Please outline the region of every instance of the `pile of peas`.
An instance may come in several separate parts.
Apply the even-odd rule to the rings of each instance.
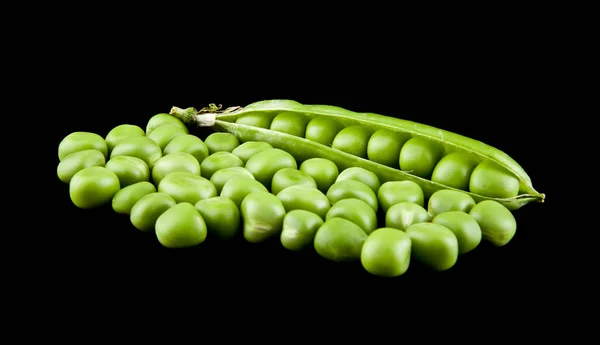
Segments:
[[[366,271],[374,275],[396,277],[407,272],[411,259],[438,271],[448,270],[455,265],[459,255],[473,251],[484,239],[500,247],[511,240],[516,230],[515,218],[505,206],[491,199],[477,203],[470,195],[456,190],[439,190],[427,198],[418,184],[411,181],[380,181],[375,173],[360,167],[349,167],[342,170],[333,162],[324,158],[296,159],[293,155],[266,142],[250,140],[242,142],[233,134],[217,132],[202,139],[190,134],[187,127],[176,117],[162,113],[151,117],[145,128],[128,124],[116,126],[103,137],[92,132],[73,132],[59,143],[57,175],[68,187],[73,205],[83,209],[95,208],[110,203],[115,212],[128,216],[132,225],[140,231],[154,233],[161,244],[169,249],[199,246],[209,236],[227,240],[239,235],[254,244],[277,236],[286,250],[300,251],[312,246],[322,258],[338,262],[359,261]],[[415,173],[462,187],[470,183],[471,190],[485,187],[488,194],[499,189],[477,181],[478,171],[489,171],[482,164],[456,168],[462,157],[450,154],[442,158],[437,148],[418,140],[398,137],[393,133],[380,130],[371,133],[366,128],[354,126],[344,128],[321,118],[310,121],[293,113],[281,113],[263,124],[265,117],[241,117],[237,120],[304,137],[377,162],[410,170]],[[504,182],[503,197],[518,192],[518,188]]]

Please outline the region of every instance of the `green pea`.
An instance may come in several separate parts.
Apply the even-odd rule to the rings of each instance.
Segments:
[[[119,179],[121,188],[140,182],[149,181],[150,175],[150,171],[146,163],[141,159],[136,157],[122,156],[117,156],[111,158],[106,164],[106,168],[115,173]]]
[[[379,129],[370,137],[367,148],[367,158],[371,161],[391,167],[398,168],[399,164],[399,156],[402,147],[410,137],[408,135],[386,129]]]
[[[249,194],[253,192],[268,192],[267,188],[259,182],[252,178],[247,177],[243,176],[232,176],[223,186],[221,191],[220,196],[230,198],[236,205],[236,206],[240,207],[242,200]]]
[[[420,186],[416,183],[412,181],[389,181],[382,184],[377,193],[378,200],[384,212],[387,212],[390,207],[401,202],[410,202],[418,205],[424,207],[424,195]]]
[[[210,154],[217,152],[231,152],[240,145],[238,138],[234,135],[230,133],[219,132],[215,132],[207,136],[204,142],[208,148]]]
[[[283,224],[283,220],[286,213],[283,205],[279,199],[271,193],[259,191],[248,194],[243,200],[240,207],[243,223],[243,236],[248,242],[255,243],[262,242],[273,236],[277,235],[281,232]]]
[[[261,151],[268,149],[273,148],[269,143],[263,142],[252,141],[248,141],[243,143],[234,149],[231,153],[238,157],[246,164],[249,158]]]
[[[263,150],[250,157],[245,166],[253,175],[255,179],[264,185],[267,189],[271,189],[271,184],[273,177],[277,171],[286,168],[290,168],[297,169],[298,167],[296,161],[292,155],[287,152],[280,149],[272,148]]]
[[[172,124],[163,124],[163,125],[156,127],[146,136],[156,142],[162,150],[175,138],[179,136],[186,135],[187,131],[184,130],[179,126]]]
[[[156,222],[160,215],[170,208],[176,205],[176,201],[172,197],[165,193],[159,192],[158,192],[145,195],[136,202],[131,209],[130,214],[130,221],[135,228],[141,231],[146,232],[154,230]]]
[[[443,157],[437,164],[434,169],[431,177],[431,181],[462,190],[467,190],[469,186],[470,176],[477,163],[469,154],[462,152],[453,152]]]
[[[493,200],[486,200],[480,202],[471,209],[469,213],[478,223],[482,232],[482,238],[498,247],[506,245],[514,236],[516,232],[517,226],[516,220],[513,214],[503,205]]]
[[[222,169],[217,171],[211,176],[210,181],[216,188],[219,195],[221,192],[223,187],[228,180],[235,176],[244,176],[249,178],[254,179],[252,173],[243,167],[233,167],[229,168]]]
[[[377,228],[377,216],[375,211],[365,202],[359,199],[354,199],[346,199],[340,200],[331,207],[327,213],[325,219],[326,220],[334,218],[343,218],[352,222],[359,226],[368,234],[369,234]]]
[[[476,248],[480,243],[482,239],[482,232],[480,226],[474,218],[468,214],[462,211],[448,211],[437,215],[432,219],[432,223],[441,225],[447,228],[453,232],[457,238],[459,249],[459,254],[464,254]]]
[[[272,179],[271,188],[271,192],[276,195],[285,188],[296,185],[304,185],[316,189],[317,185],[314,179],[309,175],[303,171],[291,168],[285,168],[276,172]]]
[[[376,174],[370,171],[360,167],[351,167],[343,170],[339,175],[336,180],[336,182],[347,180],[355,180],[363,183],[370,187],[376,194],[380,187],[380,183],[379,179]]]
[[[193,135],[187,134],[178,136],[170,141],[164,149],[163,154],[165,155],[177,152],[183,152],[188,153],[195,157],[198,163],[202,163],[205,158],[209,155],[208,148],[204,142],[199,138]]]
[[[144,196],[152,193],[156,193],[156,187],[151,183],[146,181],[142,181],[128,186],[121,189],[113,196],[112,201],[112,207],[115,212],[119,214],[130,215],[131,210],[134,205]]]
[[[202,162],[200,166],[201,170],[201,176],[205,178],[210,180],[213,174],[218,171],[222,169],[234,167],[243,167],[244,165],[243,161],[236,156],[229,152],[220,151],[222,152],[216,152],[210,155],[205,159]]]
[[[195,205],[205,222],[207,227],[208,235],[224,240],[231,239],[236,236],[239,231],[241,220],[241,215],[239,209],[231,199],[219,196],[198,201]]]
[[[364,242],[361,252],[361,263],[364,269],[371,274],[383,277],[397,277],[403,275],[408,269],[410,264],[411,250],[412,244],[409,236],[405,233],[396,229],[388,228],[383,227],[373,231]]]
[[[85,150],[98,150],[108,159],[108,150],[106,142],[100,135],[89,132],[73,132],[65,137],[59,144],[58,151],[58,155],[60,162],[69,155],[73,153]]]
[[[313,178],[316,183],[317,187],[321,192],[326,193],[329,189],[335,182],[339,175],[339,171],[337,166],[332,161],[322,158],[310,158],[301,163],[299,170],[309,175]]]
[[[198,175],[188,172],[174,172],[167,175],[163,178],[158,186],[157,190],[171,196],[177,203],[186,202],[193,204],[197,203],[199,200],[211,198],[217,196],[216,188],[210,181]]]
[[[100,151],[93,149],[85,150],[72,153],[65,157],[60,162],[57,167],[57,175],[60,180],[65,183],[69,183],[74,175],[79,171],[92,166],[105,166],[105,157]]]
[[[361,182],[353,180],[343,180],[333,184],[326,194],[333,206],[340,200],[353,198],[362,200],[366,203],[377,213],[378,207],[378,203],[377,196],[369,186]]]
[[[305,210],[298,209],[288,212],[285,216],[283,222],[282,230],[280,238],[282,245],[287,249],[293,251],[300,251],[304,249],[313,242],[316,232],[324,223],[321,217],[316,214]]]
[[[125,124],[117,126],[110,130],[106,136],[105,140],[107,144],[108,152],[111,152],[114,147],[117,143],[123,139],[130,137],[141,136],[145,136],[145,131],[140,127],[135,125]]]
[[[284,189],[277,194],[277,198],[281,201],[285,208],[286,212],[297,209],[302,209],[316,214],[324,219],[331,206],[329,200],[326,195],[314,187],[303,185],[295,185]]]
[[[155,115],[150,118],[147,124],[146,129],[146,135],[150,134],[154,129],[162,125],[166,124],[170,124],[175,125],[179,127],[187,133],[188,133],[188,129],[182,121],[175,117],[169,114],[164,113],[160,113]]]
[[[156,142],[149,138],[144,136],[140,136],[138,137],[131,137],[123,139],[117,143],[111,152],[110,158],[121,156],[126,156],[141,158],[151,170],[153,167],[155,162],[162,157],[162,151],[160,146]]]
[[[442,147],[437,143],[433,141],[418,137],[413,137],[404,144],[400,152],[399,161],[399,166],[401,170],[408,172],[413,175],[428,179],[431,175],[443,152]]]
[[[469,188],[472,193],[494,198],[510,198],[518,195],[520,185],[516,177],[515,177],[499,165],[491,161],[483,161],[475,168],[471,174]]]
[[[457,211],[469,212],[476,203],[474,199],[469,195],[463,192],[451,190],[440,190],[433,193],[429,199],[428,204],[428,212],[433,216],[444,212]]]
[[[239,124],[260,128],[269,129],[272,121],[276,114],[270,113],[254,112],[256,113],[248,113],[241,116],[237,118],[236,123]]]
[[[458,258],[458,242],[456,237],[452,231],[442,225],[430,223],[418,223],[410,226],[406,231],[410,238],[412,243],[411,250],[411,255],[415,260],[436,271],[442,271],[447,270],[454,266]]]
[[[344,128],[342,124],[330,118],[326,117],[315,117],[308,123],[305,132],[305,138],[311,141],[316,142],[322,144],[326,146],[331,146],[337,134]]]
[[[404,231],[411,225],[430,221],[431,217],[427,211],[422,206],[409,202],[400,202],[402,203],[395,204],[390,207],[386,213],[385,222],[386,227],[398,229]]]
[[[117,191],[119,191],[120,187],[119,179],[115,173],[104,167],[97,166],[93,166],[81,170],[74,175],[71,180],[69,186],[70,199],[77,208],[88,209],[99,207],[109,202]]]
[[[190,154],[183,152],[177,152],[173,153],[167,154],[157,160],[152,170],[152,176],[153,182],[157,185],[159,185],[162,179],[169,174],[175,172],[188,172],[196,175],[200,175],[200,165],[195,157]]]
[[[159,216],[156,222],[155,228],[155,232],[159,242],[165,247],[174,249],[177,248],[187,248],[196,246],[204,242],[207,236],[207,228],[204,220],[197,209],[191,203],[183,202],[171,207]]]
[[[362,247],[368,236],[359,226],[346,219],[340,218],[331,218],[325,222],[316,232],[314,240],[314,248],[319,255],[329,260],[336,262],[350,262],[360,260]]]
[[[335,137],[331,146],[333,148],[352,155],[363,158],[367,158],[367,148],[369,139],[373,133],[373,131],[367,127],[362,125],[352,125],[341,130]]]
[[[309,118],[305,115],[292,112],[282,112],[276,116],[271,123],[270,128],[271,130],[288,134],[300,137],[304,137],[306,128]]]

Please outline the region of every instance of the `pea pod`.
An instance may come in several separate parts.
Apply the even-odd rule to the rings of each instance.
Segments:
[[[463,180],[471,178],[471,185],[476,187],[477,194],[465,187],[465,191],[476,201],[495,200],[511,210],[515,210],[532,201],[544,202],[545,195],[536,191],[529,176],[519,164],[504,152],[477,140],[427,125],[372,113],[360,113],[333,106],[323,105],[304,105],[291,100],[267,100],[253,103],[245,107],[234,107],[223,110],[214,104],[202,109],[173,107],[169,113],[187,124],[211,128],[216,131],[233,133],[241,142],[252,141],[264,141],[275,147],[288,152],[300,163],[310,158],[325,158],[335,163],[341,171],[351,167],[361,167],[376,174],[382,184],[388,181],[407,180],[415,182],[422,188],[426,198],[439,190],[460,190],[456,186],[469,186],[469,181]],[[269,123],[276,115],[285,112],[306,116],[309,120],[326,118],[347,128],[359,125],[367,129],[371,133],[384,129],[401,134],[402,144],[408,136],[418,139],[405,146],[415,152],[400,153],[399,164],[403,161],[410,162],[410,170],[401,170],[402,166],[391,166],[385,165],[351,153],[360,152],[355,148],[334,148],[313,140],[269,129],[265,126],[252,126],[253,122],[242,121],[236,122],[238,118],[245,117],[262,118]],[[484,163],[486,169],[460,169],[460,164],[452,164],[447,160],[443,161],[446,174],[433,174],[435,166],[446,156],[456,152],[462,153],[476,164]],[[452,186],[443,183],[437,177],[453,173],[456,169],[456,180]],[[490,184],[481,182],[488,173],[492,176]],[[419,162],[424,162],[425,166],[418,166]],[[514,180],[518,186],[518,191],[514,187]],[[426,146],[416,145],[427,142]],[[428,157],[423,161],[418,157]],[[468,177],[473,170],[473,177]],[[506,191],[501,189],[510,186]]]

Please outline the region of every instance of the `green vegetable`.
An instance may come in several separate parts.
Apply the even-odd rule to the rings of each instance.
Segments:
[[[98,134],[87,132],[73,132],[65,137],[59,144],[58,151],[58,155],[60,162],[69,155],[76,152],[87,150],[95,150],[99,151],[104,155],[105,159],[108,158],[108,149],[107,144],[103,138]]]
[[[230,198],[236,205],[236,206],[240,207],[243,199],[249,194],[253,192],[268,192],[267,188],[259,182],[252,178],[244,176],[232,176],[223,186],[221,191],[220,196]]]
[[[335,182],[329,189],[326,195],[329,199],[332,205],[335,205],[340,200],[353,198],[362,200],[366,203],[377,213],[378,207],[378,203],[377,196],[370,187],[363,183],[355,180],[342,180],[344,181]]]
[[[403,275],[408,269],[410,264],[411,250],[411,241],[409,236],[405,233],[396,229],[388,228],[380,228],[373,231],[364,242],[361,252],[361,262],[364,269],[373,275],[385,277],[397,277]]]
[[[334,139],[339,132],[344,128],[342,124],[331,118],[325,117],[314,117],[307,125],[305,133],[305,139],[314,142],[330,147],[332,144]]]
[[[481,229],[483,239],[498,247],[506,245],[515,235],[517,226],[515,217],[509,210],[500,203],[491,200],[487,200],[479,203],[472,208],[469,213],[477,222]]]
[[[301,163],[299,170],[307,174],[312,177],[315,181],[318,189],[324,193],[326,193],[329,189],[335,182],[339,175],[339,171],[336,165],[332,162],[326,159],[320,158],[311,158],[313,159],[308,159]]]
[[[314,187],[303,185],[295,185],[284,189],[277,194],[277,198],[281,201],[285,208],[286,212],[298,209],[302,209],[316,214],[324,219],[330,208],[330,202],[326,195]]]
[[[71,200],[75,206],[84,209],[89,209],[98,207],[110,202],[115,193],[119,192],[120,186],[119,179],[115,173],[104,167],[97,166],[93,166],[81,170],[72,176],[69,186],[69,192]]]
[[[188,172],[195,175],[200,175],[200,165],[195,157],[188,153],[182,152],[176,152],[167,154],[157,160],[152,170],[152,181],[158,186],[163,178],[173,172]]]
[[[170,248],[185,248],[197,246],[203,242],[207,236],[207,228],[203,218],[195,207],[191,203],[184,202],[173,206],[160,215],[156,221],[155,232],[159,242],[165,247]]]
[[[381,185],[378,191],[377,196],[378,201],[384,212],[387,212],[390,207],[401,202],[410,202],[418,205],[424,207],[424,195],[422,190],[417,183],[410,181],[388,181]]]
[[[331,207],[327,213],[325,219],[326,220],[334,218],[342,218],[348,220],[361,227],[362,230],[369,234],[377,228],[377,217],[376,213],[368,204],[361,200],[352,198],[340,200]]]
[[[272,146],[265,142],[250,141],[243,143],[235,148],[231,153],[238,157],[246,164],[249,158],[261,151],[267,149],[272,148]]]
[[[146,135],[150,134],[154,129],[162,125],[167,124],[172,124],[178,126],[188,134],[188,129],[182,121],[168,114],[164,113],[160,113],[155,115],[150,118],[147,124],[145,132],[146,132]]]
[[[411,202],[401,202],[390,207],[386,213],[385,222],[385,227],[398,229],[404,231],[410,226],[414,224],[427,222],[431,220],[431,216],[423,207]]]
[[[241,215],[239,209],[231,199],[224,197],[218,196],[215,197],[198,201],[195,206],[206,223],[208,234],[217,238],[224,240],[229,240],[236,236],[239,231],[241,220]]]
[[[121,187],[125,187],[139,182],[148,181],[150,177],[150,171],[146,163],[141,159],[136,157],[122,156],[111,157],[111,159],[106,163],[105,167],[115,173],[119,179]]]
[[[328,220],[318,229],[314,239],[314,248],[319,255],[329,260],[336,262],[350,262],[360,260],[362,247],[368,235],[357,225],[343,218],[332,218]]]
[[[370,161],[394,168],[399,168],[399,158],[402,147],[411,136],[407,134],[382,128],[375,131],[368,141],[367,150],[367,156]]]
[[[505,153],[480,141],[454,133],[418,123],[371,113],[358,113],[337,107],[324,105],[304,105],[291,100],[268,100],[254,103],[245,107],[236,107],[223,110],[213,105],[199,111],[194,108],[184,109],[173,107],[170,113],[189,124],[212,128],[217,131],[234,134],[241,142],[252,141],[264,141],[274,147],[289,152],[299,163],[311,158],[324,158],[330,160],[342,171],[350,167],[360,167],[376,173],[382,184],[389,181],[409,180],[417,183],[423,191],[425,198],[429,198],[437,190],[456,188],[428,179],[444,156],[456,152],[466,153],[478,163],[489,161],[501,167],[519,182],[518,192],[515,196],[512,183],[499,189],[503,193],[497,194],[499,188],[473,185],[476,189],[467,191],[477,203],[483,200],[495,200],[510,209],[517,209],[530,202],[535,201],[543,202],[545,196],[534,189],[530,178],[521,166]],[[402,146],[398,157],[399,169],[375,161],[366,159],[369,153],[368,145],[373,134],[382,128],[410,138]],[[291,112],[301,114],[309,118],[304,138],[269,129],[273,120],[278,114]],[[328,126],[310,126],[322,117],[328,120],[319,120],[334,128],[337,122],[345,128],[339,131],[324,129]],[[381,160],[385,161],[387,155],[383,152]],[[483,176],[488,169],[481,169]],[[371,154],[377,156],[373,148]],[[455,177],[449,177],[452,183]],[[437,173],[438,178],[443,174]]]
[[[172,197],[165,193],[160,192],[156,192],[145,195],[136,202],[131,209],[130,214],[130,221],[134,227],[141,231],[146,232],[153,231],[155,228],[156,222],[160,215],[170,208],[176,205],[176,201]]]
[[[305,137],[305,131],[309,118],[302,114],[298,114],[293,112],[283,112],[274,117],[270,125],[270,129],[274,131],[285,133],[295,136],[300,137]]]
[[[68,184],[76,173],[86,168],[94,166],[105,166],[105,157],[100,151],[92,149],[84,150],[72,153],[65,157],[59,163],[57,167],[57,177],[63,182]]]
[[[285,188],[296,185],[304,185],[316,189],[317,187],[315,180],[309,175],[303,171],[292,168],[285,168],[276,172],[273,177],[271,185],[271,192],[276,195]]]
[[[288,153],[282,150],[272,148],[263,150],[250,157],[244,167],[251,172],[257,181],[263,184],[267,189],[271,189],[271,184],[273,177],[277,171],[286,168],[290,168],[297,169],[298,167],[294,158]]]
[[[174,172],[167,175],[163,178],[158,186],[157,190],[169,195],[178,203],[187,202],[193,205],[197,203],[199,200],[211,198],[217,196],[217,192],[215,186],[208,180],[198,175],[188,172]]]
[[[204,142],[208,148],[210,154],[217,152],[231,152],[241,144],[235,135],[228,133],[216,132],[207,136]]]
[[[220,194],[224,185],[230,179],[235,176],[242,176],[254,179],[252,173],[243,167],[231,167],[229,168],[225,168],[217,171],[211,176],[210,181],[216,188],[218,194]]]
[[[471,209],[476,204],[472,197],[466,193],[453,190],[441,190],[434,193],[430,198],[428,202],[428,211],[432,216],[436,216],[438,214],[451,211],[460,211],[468,213]]]
[[[286,249],[294,251],[300,251],[312,244],[316,233],[319,228],[324,223],[321,217],[311,212],[305,210],[298,209],[288,212],[285,216],[283,222],[282,230],[280,238],[282,244]]]
[[[474,218],[468,214],[462,211],[449,211],[437,215],[432,219],[432,223],[441,225],[447,228],[453,232],[457,238],[459,249],[459,254],[464,254],[476,248],[480,244],[482,237],[482,232],[480,226]]]
[[[195,157],[198,163],[202,163],[205,158],[209,155],[207,146],[201,139],[193,135],[187,134],[178,136],[171,140],[163,150],[163,154],[166,155],[173,153],[180,152],[184,152],[190,154]]]
[[[129,215],[133,206],[143,197],[147,195],[152,193],[156,193],[156,187],[150,182],[145,181],[143,182],[139,182],[128,186],[121,189],[113,196],[112,201],[112,207],[115,212],[120,214]]]
[[[200,166],[201,170],[201,176],[209,180],[210,180],[213,174],[218,171],[222,169],[234,167],[242,167],[245,165],[241,159],[229,152],[220,151],[222,152],[216,152],[210,155],[205,159],[202,162]]]
[[[363,168],[357,167],[352,167],[344,170],[340,173],[335,182],[346,180],[355,180],[363,183],[370,187],[376,194],[380,187],[380,183],[378,178],[376,174]]]
[[[279,199],[271,193],[259,191],[248,194],[243,200],[241,204],[240,209],[243,221],[243,236],[248,242],[255,243],[262,242],[273,236],[280,234],[283,226],[283,220],[286,213],[283,205]]]
[[[468,190],[469,186],[470,177],[473,170],[477,165],[477,161],[471,153],[457,151],[450,153],[440,159],[432,174],[431,181],[457,189],[462,190]]]
[[[450,269],[456,264],[458,256],[458,242],[454,233],[450,230],[442,225],[431,223],[417,223],[410,226],[406,231],[410,238],[412,243],[411,250],[411,254],[415,260],[436,271],[442,271]]]
[[[135,137],[130,137],[120,140],[115,146],[111,152],[110,159],[121,156],[125,156],[136,157],[144,161],[149,168],[152,169],[156,161],[162,157],[162,151],[160,146],[154,141],[148,137],[142,136],[137,136]]]
[[[183,129],[179,126],[174,124],[164,124],[154,128],[151,132],[147,134],[147,137],[156,142],[162,150],[175,138],[179,136],[185,135],[189,132]]]
[[[138,126],[134,125],[126,124],[121,125],[117,126],[110,130],[106,136],[105,139],[108,148],[108,152],[111,152],[114,147],[117,143],[123,139],[130,137],[141,136],[145,136],[144,130]]]
[[[493,162],[489,161],[485,161],[476,166],[471,175],[469,187],[472,192],[479,194],[488,195],[495,198],[511,198],[517,196],[519,191],[519,182],[517,178],[508,173],[504,168]]]

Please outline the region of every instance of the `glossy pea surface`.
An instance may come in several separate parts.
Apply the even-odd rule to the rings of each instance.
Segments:
[[[75,206],[84,209],[89,209],[101,206],[110,202],[115,193],[119,192],[120,186],[119,179],[115,173],[104,167],[97,166],[93,166],[81,170],[74,175],[71,180],[69,186],[69,192],[71,200]]]
[[[372,130],[365,126],[361,125],[352,125],[341,130],[335,137],[332,143],[331,147],[346,153],[363,158],[367,158],[367,148],[369,139],[373,132]]]
[[[398,168],[399,164],[399,158],[401,149],[405,142],[409,139],[408,135],[385,129],[380,129],[375,131],[368,141],[367,152],[367,158],[371,161],[394,168]]]
[[[480,243],[482,239],[482,232],[480,227],[476,220],[473,217],[466,213],[461,211],[449,211],[437,215],[432,219],[432,223],[441,225],[447,228],[453,232],[457,238],[459,249],[459,254],[464,254],[476,248]]]
[[[199,138],[193,135],[186,134],[184,135],[178,136],[170,141],[164,149],[162,154],[167,155],[172,153],[181,152],[191,154],[200,163],[209,155],[208,148],[204,142]]]
[[[362,200],[366,203],[377,213],[378,203],[377,196],[369,186],[361,182],[353,180],[345,180],[334,183],[328,190],[326,195],[334,206],[340,200],[353,198]]]
[[[248,141],[241,144],[231,152],[238,157],[246,164],[249,158],[255,154],[266,149],[274,148],[269,143],[256,141]]]
[[[146,232],[154,230],[155,228],[156,221],[160,215],[173,206],[176,205],[176,201],[168,194],[160,192],[146,194],[136,202],[131,209],[130,214],[130,221],[134,227],[141,231]]]
[[[292,112],[282,112],[274,117],[271,123],[270,128],[271,130],[299,137],[304,137],[307,124],[309,120],[306,115]]]
[[[209,236],[214,236],[219,239],[226,240],[233,238],[238,234],[241,221],[241,215],[239,209],[231,199],[224,197],[218,196],[212,198],[200,200],[195,205],[196,208],[200,213],[206,224]]]
[[[475,205],[469,213],[477,222],[481,229],[483,239],[498,247],[506,245],[514,236],[516,232],[517,226],[516,220],[514,216],[508,209],[498,202],[491,200],[485,200]]]
[[[418,205],[424,207],[424,195],[423,191],[419,185],[412,181],[388,181],[381,185],[378,191],[377,196],[379,203],[384,211],[385,213],[392,205],[403,202],[410,202]]]
[[[209,180],[210,180],[213,174],[218,171],[222,169],[233,167],[242,167],[245,165],[241,159],[229,152],[220,151],[222,152],[216,152],[210,155],[201,163],[200,168],[201,176]]]
[[[240,145],[238,138],[234,135],[230,133],[220,132],[216,132],[207,136],[204,142],[208,148],[210,154],[217,152],[231,152]]]
[[[350,221],[359,226],[365,233],[369,234],[377,228],[377,216],[375,211],[365,202],[359,199],[354,199],[344,199],[339,201],[332,206],[327,213],[325,219],[326,220],[334,218],[342,218]]]
[[[396,229],[388,228],[380,228],[373,231],[364,242],[361,252],[361,264],[366,271],[376,276],[389,277],[397,277],[403,275],[408,269],[410,265],[411,251],[412,244],[409,236],[405,233]]]
[[[386,213],[385,222],[385,227],[392,228],[404,231],[410,226],[414,224],[427,222],[431,220],[431,217],[425,208],[414,203],[408,202],[401,202],[391,206]]]
[[[281,191],[286,188],[295,185],[303,185],[317,189],[316,181],[309,175],[303,171],[291,168],[285,168],[276,172],[272,179],[271,188],[271,192],[276,195]]]
[[[308,123],[305,132],[305,138],[314,142],[316,142],[326,146],[331,146],[336,135],[343,129],[343,125],[337,121],[333,119],[326,117],[315,117]]]
[[[220,196],[229,198],[239,207],[240,207],[242,200],[249,194],[253,192],[268,192],[267,188],[262,184],[253,178],[242,176],[233,176],[224,184],[220,194]]]
[[[147,136],[149,138],[157,143],[161,149],[161,151],[176,137],[184,135],[188,133],[187,131],[182,129],[181,127],[174,124],[163,124],[153,129]]]
[[[155,232],[159,242],[165,247],[170,248],[186,248],[195,246],[201,244],[207,238],[207,228],[204,220],[197,209],[190,203],[184,202],[173,206],[168,209],[158,217],[155,227]]]
[[[433,193],[428,200],[428,212],[433,216],[444,212],[455,211],[469,212],[474,205],[476,204],[474,199],[469,195],[460,191],[448,190],[440,190]]]
[[[473,171],[470,178],[469,188],[471,192],[482,195],[494,198],[509,198],[517,196],[519,191],[519,180],[497,164],[491,161],[482,161]]]
[[[139,182],[128,186],[121,189],[113,196],[112,201],[112,207],[115,212],[119,214],[129,215],[133,206],[139,200],[146,195],[156,192],[156,187],[150,182],[145,181],[143,182]]]
[[[301,209],[309,211],[318,215],[324,219],[330,208],[330,202],[326,195],[314,187],[303,185],[295,185],[284,189],[277,194],[277,198],[281,201],[285,208],[286,212],[298,209]]]
[[[162,149],[156,142],[149,138],[144,136],[139,136],[137,137],[129,137],[122,140],[117,143],[111,152],[110,157],[111,159],[119,156],[125,156],[136,157],[142,159],[150,169],[151,169],[157,160],[162,157]]]
[[[360,260],[362,247],[368,236],[359,226],[343,218],[333,218],[324,222],[322,226],[318,229],[314,239],[314,247],[317,253],[322,257],[335,262],[350,262]]]
[[[58,153],[59,160],[61,160],[73,153],[85,150],[95,150],[99,151],[108,159],[108,148],[104,138],[97,134],[89,132],[84,132],[80,131],[71,133],[64,138],[59,144]]]
[[[243,167],[231,167],[229,168],[225,168],[217,171],[211,176],[210,181],[215,187],[217,191],[217,194],[221,195],[220,194],[224,185],[233,177],[238,176],[248,177],[249,178],[254,179],[252,173]]]
[[[69,183],[74,175],[81,170],[94,166],[105,166],[105,157],[100,151],[93,149],[85,150],[72,153],[65,157],[59,163],[57,167],[57,175],[60,180],[65,183]]]
[[[105,138],[106,144],[107,142],[108,152],[111,152],[114,147],[117,143],[123,139],[130,137],[141,136],[145,136],[144,130],[140,127],[135,125],[127,124],[123,124],[115,127],[108,132]]]
[[[175,152],[173,153],[167,154],[156,161],[151,173],[152,179],[155,185],[159,185],[162,179],[169,174],[175,172],[188,172],[196,175],[200,175],[200,165],[195,157],[188,153],[182,152]]]
[[[376,194],[379,189],[380,185],[380,181],[376,174],[370,171],[360,167],[350,167],[342,171],[337,178],[336,181],[337,182],[345,180],[355,180],[363,183],[370,187]]]
[[[452,152],[442,158],[437,164],[434,169],[431,177],[431,181],[435,182],[451,187],[462,190],[468,190],[469,186],[470,177],[473,170],[476,167],[477,163],[469,154],[462,152]]]
[[[148,122],[145,131],[147,135],[152,132],[156,128],[165,124],[170,124],[175,125],[179,127],[188,134],[188,129],[182,121],[175,117],[169,114],[164,113],[160,113],[151,117]]]
[[[410,238],[412,243],[411,254],[417,261],[434,270],[439,271],[448,270],[456,264],[458,257],[458,242],[456,237],[452,231],[442,225],[430,223],[418,223],[410,226],[406,231]]]
[[[295,158],[287,152],[280,149],[273,148],[263,150],[250,157],[244,167],[252,173],[256,180],[263,184],[267,189],[271,189],[271,184],[273,177],[277,171],[286,168],[290,168],[297,169],[298,167]]]
[[[269,129],[272,121],[275,115],[276,114],[271,114],[259,112],[253,113],[248,113],[241,116],[236,119],[236,123],[239,124],[251,126],[260,128]]]
[[[150,171],[146,163],[141,158],[126,156],[117,156],[112,158],[106,163],[105,167],[115,173],[119,179],[121,187],[125,187],[140,182],[149,181],[150,177]]]
[[[400,169],[414,175],[424,178],[429,179],[436,165],[440,159],[443,153],[443,148],[436,142],[422,138],[417,137],[413,137],[404,144],[400,152],[399,161],[399,165]]]
[[[167,175],[163,178],[158,186],[157,190],[169,195],[178,203],[183,202],[187,202],[193,205],[197,203],[199,200],[211,198],[217,196],[216,188],[214,186],[210,181],[198,175],[188,172],[174,172]]]
[[[319,228],[324,222],[322,218],[316,214],[305,210],[297,209],[286,213],[284,218],[280,240],[285,249],[296,251],[300,251],[312,244],[316,233]]]
[[[286,214],[284,206],[278,198],[269,192],[252,192],[245,197],[242,202],[240,208],[243,220],[243,236],[248,242],[255,243],[262,242],[273,236],[280,234],[283,226],[283,220]]]
[[[318,189],[324,193],[326,193],[329,189],[335,182],[339,175],[339,170],[337,166],[332,161],[322,158],[310,158],[301,163],[299,170],[309,175],[313,178],[316,183]]]

